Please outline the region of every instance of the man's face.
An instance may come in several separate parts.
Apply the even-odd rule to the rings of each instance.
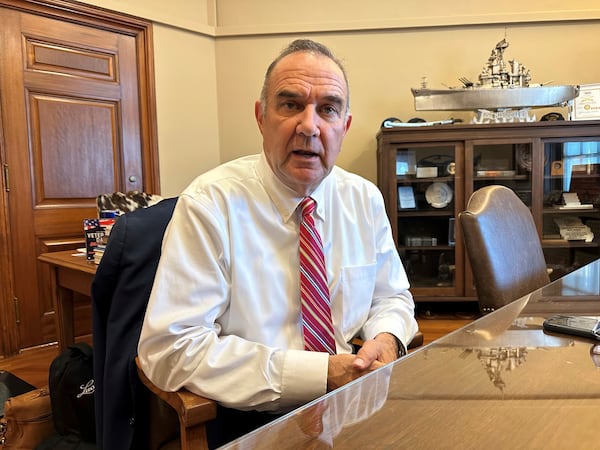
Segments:
[[[298,52],[286,56],[275,66],[267,86],[266,105],[257,102],[255,106],[256,119],[263,138],[263,148],[270,167],[281,181],[302,196],[309,195],[331,171],[340,152],[343,139],[351,123],[351,115],[346,115],[348,93],[344,76],[340,68],[331,60],[323,55],[306,52]]]

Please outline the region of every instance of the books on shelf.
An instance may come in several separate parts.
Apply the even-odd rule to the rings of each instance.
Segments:
[[[580,210],[593,209],[593,205],[591,204],[581,204],[577,205],[554,205],[554,209],[561,210]]]

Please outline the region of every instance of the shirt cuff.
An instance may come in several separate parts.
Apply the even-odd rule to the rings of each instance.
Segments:
[[[315,399],[327,392],[327,377],[329,358],[329,354],[327,353],[296,350],[288,350],[285,355],[281,393],[281,408],[291,407],[306,403]]]

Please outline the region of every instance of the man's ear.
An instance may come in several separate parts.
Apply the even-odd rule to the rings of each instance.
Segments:
[[[262,105],[260,101],[256,101],[255,104],[255,118],[259,128],[262,135],[263,132],[263,118],[264,120]]]
[[[347,116],[345,126],[344,136],[347,133],[350,127],[352,120],[352,115],[350,112]]]

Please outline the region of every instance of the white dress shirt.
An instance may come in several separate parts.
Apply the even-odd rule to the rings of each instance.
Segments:
[[[164,238],[161,256],[138,346],[139,357],[145,373],[158,386],[169,391],[183,388],[216,400],[225,406],[245,410],[285,411],[326,393],[328,354],[303,350],[301,311],[299,287],[298,237],[299,213],[296,208],[302,199],[277,179],[262,153],[231,161],[196,178],[180,196]],[[317,201],[315,220],[323,241],[337,353],[352,353],[351,341],[355,336],[370,340],[383,331],[392,333],[406,345],[418,330],[408,281],[393,240],[381,193],[371,182],[335,167],[311,196]]]

